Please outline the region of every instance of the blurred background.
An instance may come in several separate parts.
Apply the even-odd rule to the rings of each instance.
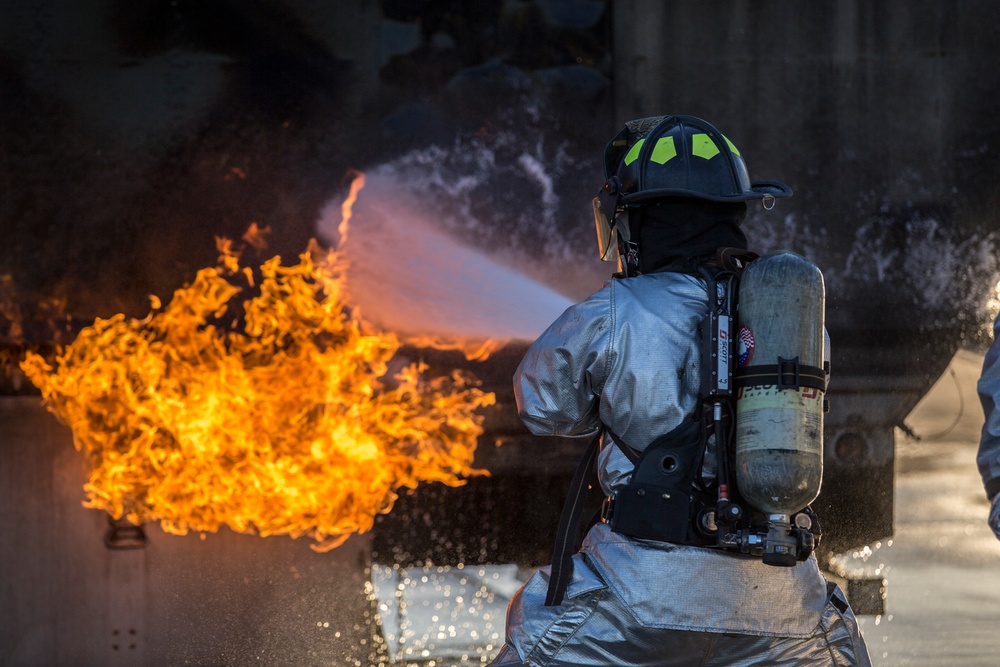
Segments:
[[[525,346],[567,304],[596,290],[612,268],[597,261],[589,200],[603,183],[603,146],[628,119],[681,112],[710,120],[740,148],[754,180],[782,179],[796,192],[772,211],[754,210],[745,225],[752,249],[789,249],[812,259],[824,272],[833,355],[823,488],[824,558],[859,553],[850,566],[868,572],[915,511],[910,474],[969,498],[960,519],[932,506],[919,512],[962,527],[944,553],[964,554],[966,525],[981,538],[986,501],[970,469],[978,425],[973,378],[1000,303],[999,179],[1000,57],[993,45],[992,2],[928,0],[826,3],[617,0],[274,0],[256,2],[161,0],[7,0],[0,9],[0,344],[3,348],[0,459],[4,543],[0,548],[0,665],[149,664],[480,664],[502,643],[503,606],[525,573],[547,561],[553,528],[579,445],[532,440],[513,416],[510,376]],[[175,537],[147,524],[142,542],[106,545],[107,515],[81,507],[87,464],[66,427],[45,411],[17,364],[26,349],[51,354],[97,318],[146,316],[152,294],[164,300],[217,260],[216,236],[239,240],[251,225],[270,228],[266,253],[294,259],[314,237],[331,246],[341,241],[340,208],[358,171],[368,175],[346,243],[350,297],[378,326],[418,334],[499,338],[505,345],[486,360],[419,345],[400,354],[473,372],[498,401],[487,410],[475,462],[494,473],[457,489],[429,483],[403,496],[373,529],[324,554],[299,541],[228,532]],[[865,629],[877,665],[991,665],[973,641],[965,657],[942,659],[948,637],[919,649],[882,631],[902,624],[892,604],[928,604],[903,594],[930,574],[923,570],[873,598]],[[928,424],[910,417],[940,379],[962,388],[964,398]],[[997,544],[980,540],[980,558],[955,564],[968,583],[996,566]],[[926,438],[949,427],[951,410],[968,425],[955,449]],[[939,546],[943,528],[937,524],[914,543]],[[966,472],[960,484],[936,470],[954,465]],[[957,607],[941,614],[969,627]]]

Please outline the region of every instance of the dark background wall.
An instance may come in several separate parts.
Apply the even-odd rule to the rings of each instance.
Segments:
[[[752,177],[787,179],[797,194],[781,211],[793,214],[797,226],[822,239],[814,251],[832,283],[835,306],[867,309],[938,326],[956,318],[981,319],[973,304],[995,285],[997,262],[981,262],[975,242],[956,254],[954,266],[930,265],[919,254],[925,246],[937,246],[942,263],[950,261],[957,246],[996,234],[996,153],[999,137],[994,119],[999,108],[997,56],[991,45],[988,2],[843,2],[812,5],[791,2],[667,3],[615,2],[615,107],[618,120],[660,108],[681,108],[713,120],[747,152]],[[896,254],[881,275],[849,257],[861,241],[879,245],[883,255]],[[927,269],[918,274],[908,271],[916,263]],[[940,300],[938,287],[952,296]]]
[[[607,139],[629,117],[688,112],[713,121],[745,151],[753,178],[783,178],[797,191],[794,199],[750,228],[763,245],[784,243],[815,258],[827,272],[833,299],[848,298],[852,306],[903,304],[918,322],[933,316],[936,325],[959,318],[967,334],[985,317],[981,305],[996,279],[997,265],[975,255],[995,230],[996,130],[998,58],[989,41],[989,2],[844,2],[813,6],[787,2],[682,2],[570,0],[320,2],[293,0],[282,3],[16,0],[5,4],[0,25],[0,231],[7,240],[0,271],[11,276],[21,307],[31,310],[45,297],[67,298],[69,311],[83,316],[144,309],[146,293],[166,294],[214,257],[214,234],[239,235],[251,221],[272,225],[275,249],[289,255],[305,247],[323,203],[343,190],[347,168],[370,168],[415,148],[506,138],[510,161],[536,142],[556,146],[545,155],[561,200],[557,240],[536,238],[529,211],[538,205],[538,191],[497,180],[482,189],[480,212],[528,256],[557,242],[574,250],[568,262],[593,263],[587,220],[590,194],[602,179],[598,159]],[[915,261],[908,240],[965,255],[919,282],[906,270]],[[871,262],[856,251],[865,233],[898,257],[871,290]],[[953,298],[926,298],[928,281]]]

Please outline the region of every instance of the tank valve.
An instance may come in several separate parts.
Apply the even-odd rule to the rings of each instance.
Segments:
[[[798,562],[799,542],[796,536],[792,533],[790,521],[788,515],[782,514],[770,514],[768,522],[768,532],[763,542],[762,560],[765,564],[786,567],[794,566]]]

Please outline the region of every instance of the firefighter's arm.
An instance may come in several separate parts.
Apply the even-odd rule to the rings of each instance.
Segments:
[[[595,434],[601,426],[598,414],[599,394],[605,375],[610,335],[609,296],[607,287],[582,302],[570,307],[531,345],[514,375],[514,389],[520,418],[535,435],[586,436]]]

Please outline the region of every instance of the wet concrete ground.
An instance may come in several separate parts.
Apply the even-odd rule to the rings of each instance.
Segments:
[[[883,616],[860,616],[862,628],[875,667],[995,667],[1000,664],[997,648],[1000,637],[1000,542],[985,524],[988,508],[975,461],[983,415],[975,391],[983,356],[960,350],[948,370],[905,421],[920,440],[898,433],[896,454],[895,535],[877,548],[867,562],[883,565],[889,588]]]

